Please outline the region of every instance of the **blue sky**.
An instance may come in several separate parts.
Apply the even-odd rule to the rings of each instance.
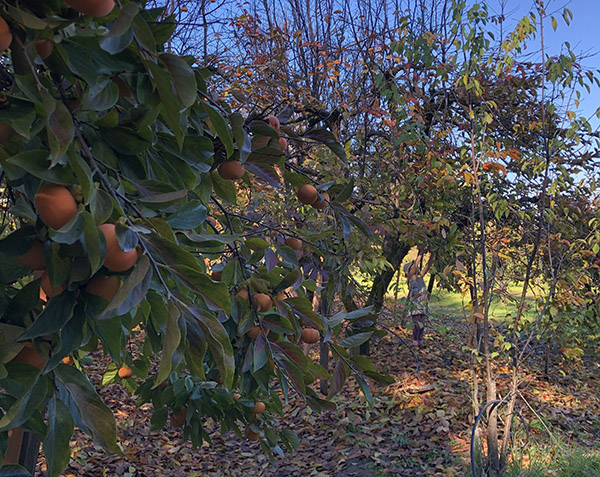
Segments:
[[[546,53],[552,56],[560,53],[565,41],[568,41],[575,54],[588,56],[580,62],[586,69],[590,69],[600,78],[600,62],[600,0],[544,0],[546,14],[554,16],[557,20],[558,26],[556,32],[553,28],[549,17],[544,24],[544,37]],[[537,0],[504,0],[505,12],[512,25],[535,8]],[[583,98],[579,111],[589,118],[600,106],[600,88],[594,87],[589,95],[583,88],[582,92]],[[565,22],[562,15],[564,7],[572,11],[573,17],[568,27]],[[488,4],[493,12],[499,13],[501,0],[489,0]],[[540,49],[539,37],[532,42],[529,51],[536,51]],[[596,127],[600,127],[600,120],[593,118],[589,121]]]

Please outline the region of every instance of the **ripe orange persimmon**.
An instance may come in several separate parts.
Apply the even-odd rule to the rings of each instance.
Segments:
[[[246,288],[241,288],[236,295],[236,296],[241,298],[246,301],[249,300],[249,296],[248,289]]]
[[[235,180],[240,179],[243,177],[245,170],[244,166],[238,161],[227,161],[219,166],[218,171],[219,175],[224,179],[229,180]]]
[[[107,223],[100,226],[99,228],[105,236],[106,246],[106,255],[103,265],[111,271],[120,272],[128,270],[136,263],[138,256],[138,252],[135,248],[126,252],[121,249],[116,236],[115,225]]]
[[[10,140],[10,139],[14,134],[14,130],[9,125],[4,122],[0,121],[0,143],[4,143]]]
[[[45,257],[43,251],[43,247],[41,241],[35,240],[32,245],[30,249],[24,254],[20,256],[16,259],[18,263],[29,269],[34,270],[42,270],[46,268],[46,264]]]
[[[313,186],[309,184],[305,184],[300,186],[297,192],[297,196],[300,202],[306,205],[313,204],[318,198],[318,193],[317,189]]]
[[[183,407],[179,412],[170,416],[170,420],[171,424],[175,427],[183,427],[186,421],[187,415],[187,408]]]
[[[48,271],[44,271],[42,276],[40,285],[42,290],[45,294],[47,298],[52,298],[58,295],[63,292],[66,288],[66,282],[56,288],[52,288],[49,276],[47,272]]]
[[[254,431],[249,427],[251,426],[247,426],[245,429],[245,435],[248,440],[253,441],[258,441],[260,438],[260,434]]]
[[[279,137],[279,149],[283,152],[285,152],[287,150],[287,146],[288,144],[287,139]]]
[[[83,14],[92,17],[102,17],[108,15],[113,9],[115,5],[114,0],[65,0],[71,7]]]
[[[86,292],[100,297],[110,302],[118,292],[122,284],[121,277],[113,275],[108,276],[97,274],[88,282],[85,288]]]
[[[118,370],[118,375],[119,377],[124,379],[129,377],[132,376],[133,372],[128,366],[124,365]]]
[[[250,329],[247,333],[248,336],[252,339],[256,339],[260,333],[261,331],[261,329],[259,325],[256,325]]]
[[[273,305],[271,298],[267,295],[263,293],[259,293],[254,295],[253,294],[253,299],[255,308],[259,311],[266,311],[270,309]]]
[[[252,410],[254,414],[261,414],[266,411],[266,407],[264,403],[260,401],[257,401],[254,406]]]
[[[269,125],[273,128],[278,131],[280,130],[280,122],[278,118],[275,116],[271,115],[266,118]]]
[[[74,364],[74,360],[72,356],[71,357],[70,355],[65,357],[61,360],[63,364],[70,365]]]
[[[43,39],[37,41],[34,46],[36,51],[42,60],[47,59],[52,53],[54,48],[54,44],[51,40],[47,39]]]
[[[13,37],[8,24],[4,19],[5,18],[0,17],[0,51],[4,51],[9,47],[12,42]]]
[[[302,241],[296,238],[292,237],[289,237],[285,239],[284,243],[290,247],[294,250],[300,250],[302,247]]]
[[[77,213],[78,209],[75,200],[67,188],[63,186],[55,184],[47,183],[40,187],[34,198],[34,202],[37,213],[45,225],[54,229],[59,229],[69,222]]]
[[[311,328],[306,328],[302,330],[301,334],[301,338],[302,342],[309,344],[313,344],[318,342],[320,338],[320,334],[319,334],[318,330]]]
[[[47,360],[43,357],[38,354],[32,342],[26,342],[20,352],[14,357],[12,361],[24,362],[29,364],[39,369],[43,368],[46,364]]]
[[[317,199],[316,201],[311,204],[314,209],[320,210],[324,209],[328,202],[329,202],[330,198],[329,194],[326,192],[322,192],[321,195],[323,197],[322,201],[321,199]]]

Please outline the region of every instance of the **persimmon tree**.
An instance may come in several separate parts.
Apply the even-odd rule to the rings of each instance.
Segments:
[[[280,128],[278,119],[233,109],[214,94],[210,71],[198,65],[194,56],[178,56],[166,50],[176,23],[160,9],[145,9],[145,2],[108,0],[99,11],[88,11],[82,2],[5,2],[0,14],[6,23],[8,39],[0,64],[3,80],[0,114],[0,158],[4,214],[0,254],[2,266],[0,372],[0,453],[8,466],[17,462],[6,450],[22,428],[42,441],[49,475],[59,475],[70,459],[69,439],[76,425],[109,452],[120,454],[114,418],[85,373],[91,352],[99,348],[111,359],[102,379],[104,385],[119,382],[139,396],[139,403],[153,403],[152,425],[158,430],[170,418],[196,446],[210,439],[202,424],[209,417],[250,440],[260,440],[262,449],[269,453],[296,448],[299,440],[292,430],[275,428],[273,416],[281,411],[290,391],[300,393],[315,410],[335,406],[310,387],[314,380],[329,378],[329,371],[302,353],[301,338],[313,343],[316,331],[342,364],[329,397],[339,390],[348,372],[356,373],[365,395],[370,398],[365,375],[387,382],[368,361],[351,357],[347,349],[357,344],[351,340],[331,342],[331,329],[370,313],[368,309],[327,318],[315,312],[308,297],[316,286],[295,239],[311,246],[310,262],[328,261],[333,255],[319,245],[320,236],[298,231],[305,221],[332,221],[364,227],[343,205],[351,193],[351,182],[341,181],[319,188],[318,205],[304,206],[293,198],[293,219],[282,228],[274,215],[258,217],[253,200],[262,194],[289,199],[301,185],[313,182],[289,159],[285,135],[332,150],[336,161],[345,161],[345,154],[332,133]]]

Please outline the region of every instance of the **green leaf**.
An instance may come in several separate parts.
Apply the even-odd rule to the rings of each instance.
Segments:
[[[369,340],[374,332],[364,332],[352,335],[343,339],[338,342],[339,345],[346,348],[352,348],[357,347]]]
[[[43,311],[34,322],[32,326],[23,333],[19,340],[26,340],[54,333],[60,330],[72,316],[76,300],[72,292],[65,291],[50,300]]]
[[[49,22],[35,16],[22,9],[13,7],[13,6],[6,4],[4,7],[7,11],[9,15],[19,23],[25,26],[30,29],[35,30],[43,30],[51,26],[55,26],[57,21],[50,19]]]
[[[78,182],[81,186],[84,198],[85,204],[89,204],[92,198],[92,194],[94,191],[93,186],[92,173],[90,168],[86,161],[84,161],[80,154],[71,150],[69,153],[69,163],[73,169]]]
[[[101,130],[101,136],[104,142],[114,149],[116,151],[123,154],[132,155],[138,154],[144,152],[153,144],[133,129],[122,127],[116,127],[118,128],[104,129]]]
[[[104,79],[93,84],[87,92],[82,103],[82,108],[86,110],[97,111],[105,111],[113,107],[117,102],[119,98],[119,90],[117,85],[109,79]]]
[[[170,374],[172,369],[172,358],[175,351],[179,345],[181,338],[181,334],[178,325],[178,320],[180,316],[180,311],[170,299],[168,306],[168,315],[165,335],[163,341],[162,355],[158,373],[154,387],[156,387],[166,380]]]
[[[50,169],[51,164],[49,160],[49,154],[47,150],[37,150],[33,150],[25,151],[17,154],[9,158],[7,162],[12,165],[18,166],[24,169],[29,173],[45,181],[67,186],[73,184],[73,175],[70,169],[60,165],[56,165]]]
[[[168,71],[178,96],[184,107],[190,107],[196,102],[197,96],[197,86],[194,73],[190,66],[180,57],[167,53],[159,54],[159,60],[164,64]]]
[[[106,192],[104,190],[98,189],[95,194],[94,193],[90,202],[90,210],[96,224],[96,225],[100,225],[105,223],[112,214],[113,208],[113,201],[110,195]]]
[[[31,477],[31,473],[28,470],[21,466],[16,464],[10,464],[2,466],[0,470],[0,477]]]
[[[262,333],[253,341],[253,372],[257,372],[265,366],[269,359],[269,355],[265,340],[265,339]]]
[[[185,311],[188,318],[197,323],[205,337],[209,349],[223,380],[224,386],[232,388],[235,369],[235,363],[232,345],[228,335],[222,324],[213,316],[196,307],[186,307]]]
[[[329,399],[339,393],[342,389],[345,382],[347,378],[349,369],[345,362],[341,359],[337,361],[333,374],[329,391],[327,398]]]
[[[131,2],[126,4],[120,9],[118,17],[114,21],[106,38],[121,36],[127,32],[130,28],[133,20],[135,16],[139,13],[139,8],[135,2]]]
[[[49,380],[47,376],[43,375],[39,375],[30,387],[26,390],[24,394],[18,398],[6,412],[0,421],[0,432],[4,431],[10,428],[21,426],[31,417],[34,412],[45,400],[49,389]]]
[[[234,151],[233,134],[229,126],[221,114],[211,105],[206,102],[202,102],[202,107],[207,114],[219,138],[225,147],[227,158],[231,157]]]
[[[366,382],[361,376],[357,375],[355,375],[355,376],[366,399],[370,406],[371,407],[373,407],[373,398],[371,393],[370,388]]]
[[[373,306],[369,306],[362,308],[358,309],[351,312],[341,311],[328,320],[329,326],[333,327],[339,324],[345,320],[351,321],[359,319],[372,314]]]
[[[200,225],[205,221],[207,214],[207,210],[200,200],[195,199],[188,202],[181,207],[166,220],[173,229],[194,229]]]
[[[36,117],[35,108],[28,102],[11,99],[10,107],[0,109],[0,121],[1,121],[11,126],[17,133],[26,138],[29,138],[32,131],[32,124]]]
[[[330,149],[342,160],[347,164],[347,159],[345,151],[343,147],[339,143],[337,139],[333,133],[325,129],[318,129],[312,130],[306,132],[303,137],[316,140],[326,145]]]
[[[293,430],[289,429],[283,429],[285,430],[281,431],[280,435],[283,439],[287,440],[287,442],[291,448],[291,449],[296,450],[299,448],[300,444],[300,439],[297,434]]]
[[[69,463],[70,455],[70,439],[73,433],[74,427],[73,419],[66,405],[55,396],[49,401],[47,414],[48,422],[48,434],[43,444],[43,449],[47,465],[47,475],[50,477],[59,477],[61,473]]]
[[[107,306],[103,313],[96,319],[101,320],[106,319],[116,315],[121,315],[128,312],[140,303],[146,295],[153,273],[150,267],[150,261],[146,255],[142,255],[138,261],[133,270],[124,282],[115,296]]]
[[[269,137],[277,139],[279,138],[279,133],[272,127],[264,121],[255,120],[250,122],[249,127],[252,132],[256,135]]]
[[[62,101],[58,101],[53,98],[47,93],[42,95],[46,119],[46,125],[47,133],[52,159],[52,165],[55,165],[60,158],[65,154],[74,137],[74,126],[71,114]]]
[[[91,269],[91,273],[93,274],[102,266],[104,254],[105,253],[104,246],[101,241],[99,229],[97,227],[93,217],[89,212],[85,211],[80,214],[84,224],[83,232],[84,236],[86,253]]]
[[[226,180],[221,177],[216,170],[211,173],[211,178],[215,193],[217,194],[217,196],[232,204],[236,204],[237,200],[237,191],[233,181]]]
[[[213,282],[210,277],[203,272],[197,270],[184,265],[172,265],[171,268],[186,285],[193,291],[201,295],[209,307],[214,310],[220,309],[227,313],[231,312],[231,299],[229,295],[229,291],[225,283]]]
[[[171,131],[175,137],[180,148],[183,146],[184,138],[184,132],[181,125],[181,112],[183,107],[178,97],[173,92],[173,88],[171,80],[167,72],[159,66],[149,62],[147,64],[149,72],[156,86],[161,102],[161,115],[165,121],[167,126]]]
[[[70,407],[72,413],[76,410],[79,418],[94,441],[108,452],[120,455],[123,455],[116,441],[116,422],[110,409],[105,405],[88,379],[81,371],[74,366],[59,364],[55,371],[59,393],[59,398],[64,401]],[[76,409],[71,408],[70,404],[74,405]]]

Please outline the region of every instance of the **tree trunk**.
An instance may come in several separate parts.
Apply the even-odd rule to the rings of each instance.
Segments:
[[[22,428],[18,427],[8,431],[9,436],[7,449],[4,458],[3,465],[21,465],[34,476],[34,474],[39,453],[40,441],[30,433],[24,431]]]

